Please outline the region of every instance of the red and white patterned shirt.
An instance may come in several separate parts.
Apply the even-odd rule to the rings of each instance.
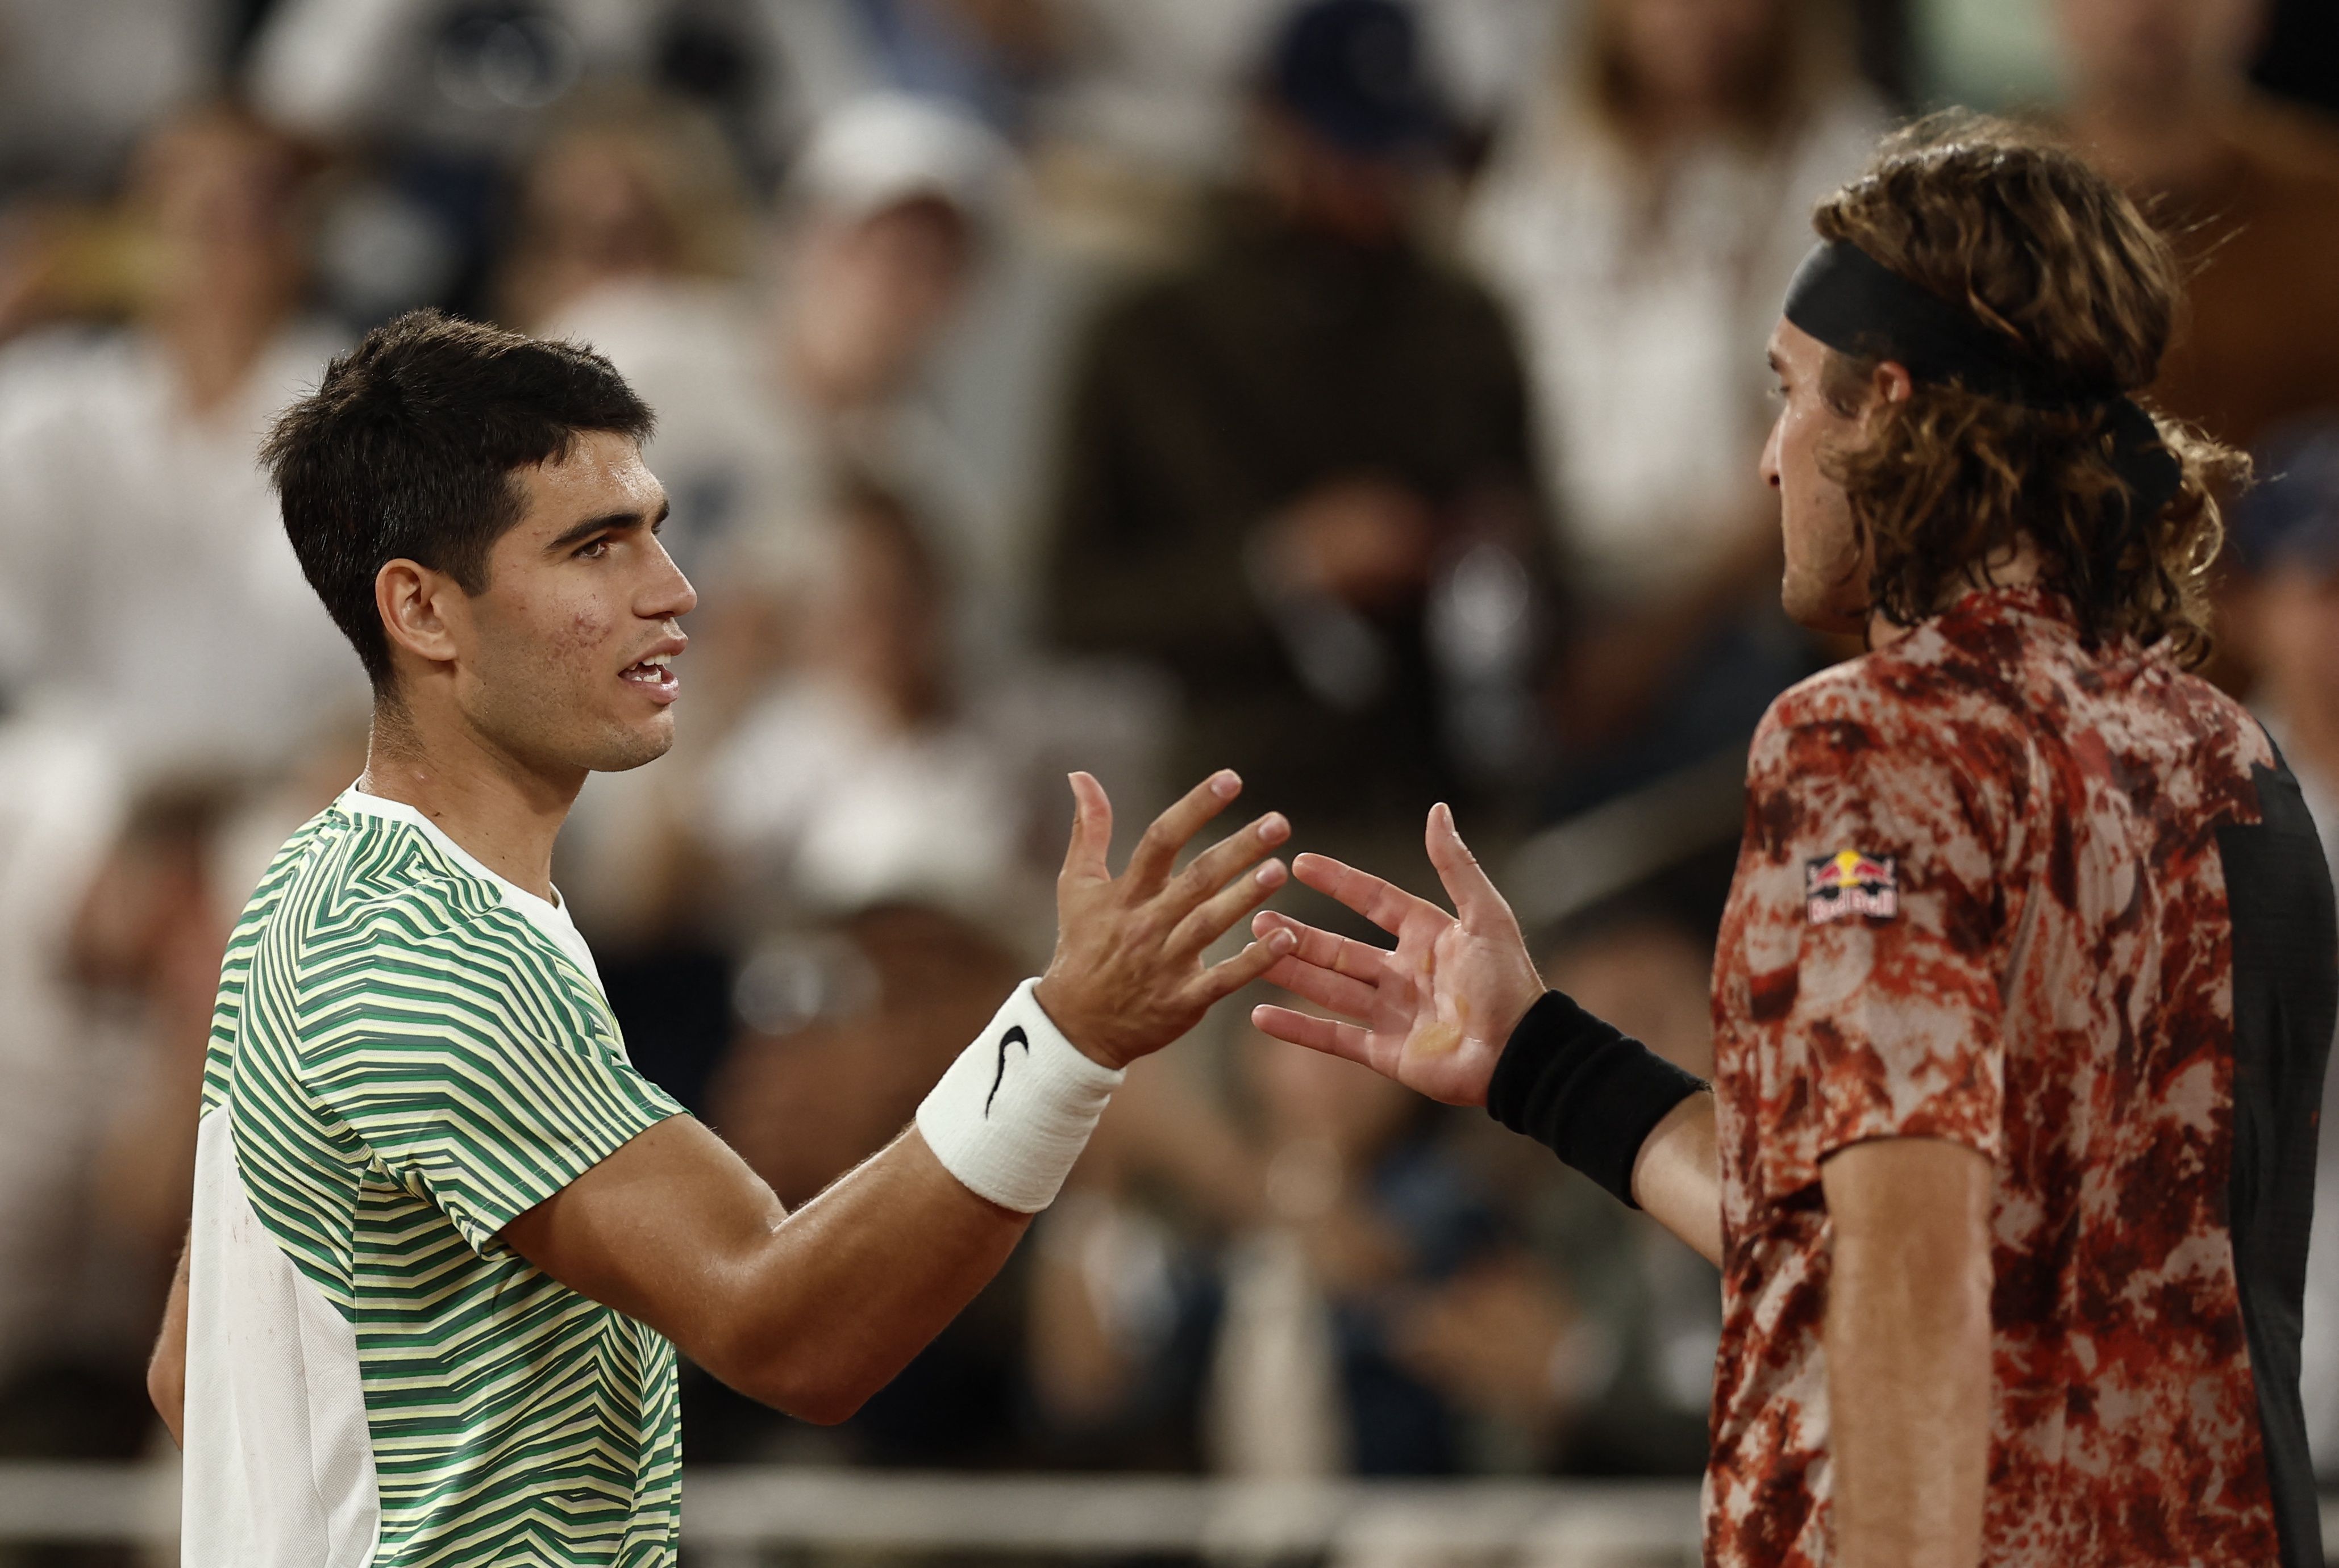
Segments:
[[[1984,1559],[1995,1568],[2321,1563],[2297,1399],[2297,1297],[2313,1176],[2314,1116],[2334,1002],[2331,889],[2297,791],[2263,731],[2235,701],[2128,640],[2087,648],[2056,597],[2036,588],[1971,594],[1894,644],[1802,683],[1774,704],[1752,750],[1745,839],[1718,950],[1714,989],[1726,1297],[1707,1487],[1708,1561],[1721,1568],[1827,1563],[1831,1545],[1827,1371],[1822,1345],[1831,1251],[1821,1161],[1862,1139],[1927,1136],[1968,1145],[1995,1164],[1992,1426]]]

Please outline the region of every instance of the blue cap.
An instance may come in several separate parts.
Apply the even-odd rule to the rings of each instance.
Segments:
[[[1363,157],[1383,157],[1438,143],[1446,135],[1446,121],[1425,67],[1418,26],[1410,8],[1391,0],[1313,0],[1287,19],[1273,51],[1267,85],[1272,97],[1304,124],[1343,151]]]
[[[2339,419],[2325,416],[2287,424],[2261,444],[2255,461],[2260,482],[2240,498],[2229,516],[2229,540],[2244,566],[2255,573],[2285,566],[2302,566],[2315,571],[2339,571]]]

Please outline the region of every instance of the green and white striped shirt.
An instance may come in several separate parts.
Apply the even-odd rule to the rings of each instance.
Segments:
[[[503,1227],[679,1107],[632,1069],[588,952],[564,911],[496,876],[410,807],[350,790],[283,846],[246,909],[226,955],[205,1076],[191,1259],[183,1560],[189,1568],[419,1568],[419,1564],[661,1564],[674,1562],[679,1514],[679,1432],[674,1349],[660,1335],[542,1275],[498,1239]]]

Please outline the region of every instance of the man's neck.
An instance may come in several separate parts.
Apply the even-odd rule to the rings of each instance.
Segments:
[[[550,777],[459,724],[418,724],[409,714],[378,706],[360,788],[367,794],[408,804],[421,812],[453,842],[497,874],[549,902],[555,896],[550,873],[554,842],[584,780],[584,770],[563,770]]]
[[[1943,588],[1933,612],[1939,615],[1969,593],[1982,589],[2023,587],[2037,585],[2042,574],[2042,561],[2036,547],[2026,536],[2010,547],[1983,563],[1969,566]],[[1910,633],[1915,627],[1896,623],[1880,612],[1870,612],[1867,632],[1868,646],[1872,650],[1885,648]]]

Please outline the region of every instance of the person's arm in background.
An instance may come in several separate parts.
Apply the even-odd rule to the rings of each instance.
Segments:
[[[1904,1138],[1860,1142],[1835,1152],[1821,1168],[1833,1238],[1824,1336],[1834,1489],[1835,1563],[1841,1568],[1975,1568],[1980,1562],[1992,1397],[1990,1219],[1995,1171],[1984,1154],[1942,1139]]]
[[[1268,968],[1265,978],[1339,1016],[1327,1019],[1270,1005],[1253,1010],[1254,1024],[1276,1038],[1358,1061],[1429,1097],[1452,1104],[1485,1106],[1496,1070],[1523,1018],[1546,993],[1513,912],[1457,833],[1449,810],[1442,805],[1431,812],[1425,839],[1429,856],[1459,915],[1324,855],[1301,855],[1293,868],[1299,881],[1348,906],[1398,939],[1393,952],[1333,934],[1268,911],[1255,918],[1254,932],[1288,931],[1298,940],[1295,951]],[[1712,1094],[1700,1090],[1678,1100],[1652,1128],[1631,1163],[1632,1198],[1709,1261],[1722,1261],[1720,1186]]]
[[[917,1127],[793,1214],[712,1131],[685,1117],[656,1125],[501,1230],[502,1239],[554,1278],[664,1333],[715,1376],[747,1395],[812,1422],[841,1421],[899,1371],[997,1272],[1031,1218],[978,1195],[944,1167]],[[1101,1068],[1116,1069],[1185,1034],[1214,1002],[1258,976],[1292,941],[1278,933],[1208,969],[1202,951],[1285,880],[1278,861],[1251,867],[1289,828],[1272,814],[1172,872],[1178,851],[1233,795],[1232,775],[1220,774],[1174,806],[1145,834],[1122,878],[1108,874],[1110,810],[1095,781],[1076,774],[1079,813],[1060,889],[1060,946],[1034,1000],[1077,1050]],[[1001,1074],[1006,1073],[1012,1033],[999,1042]]]
[[[181,1247],[160,1330],[150,1360],[145,1380],[151,1401],[164,1423],[174,1444],[183,1448],[189,1276],[191,1240]]]

